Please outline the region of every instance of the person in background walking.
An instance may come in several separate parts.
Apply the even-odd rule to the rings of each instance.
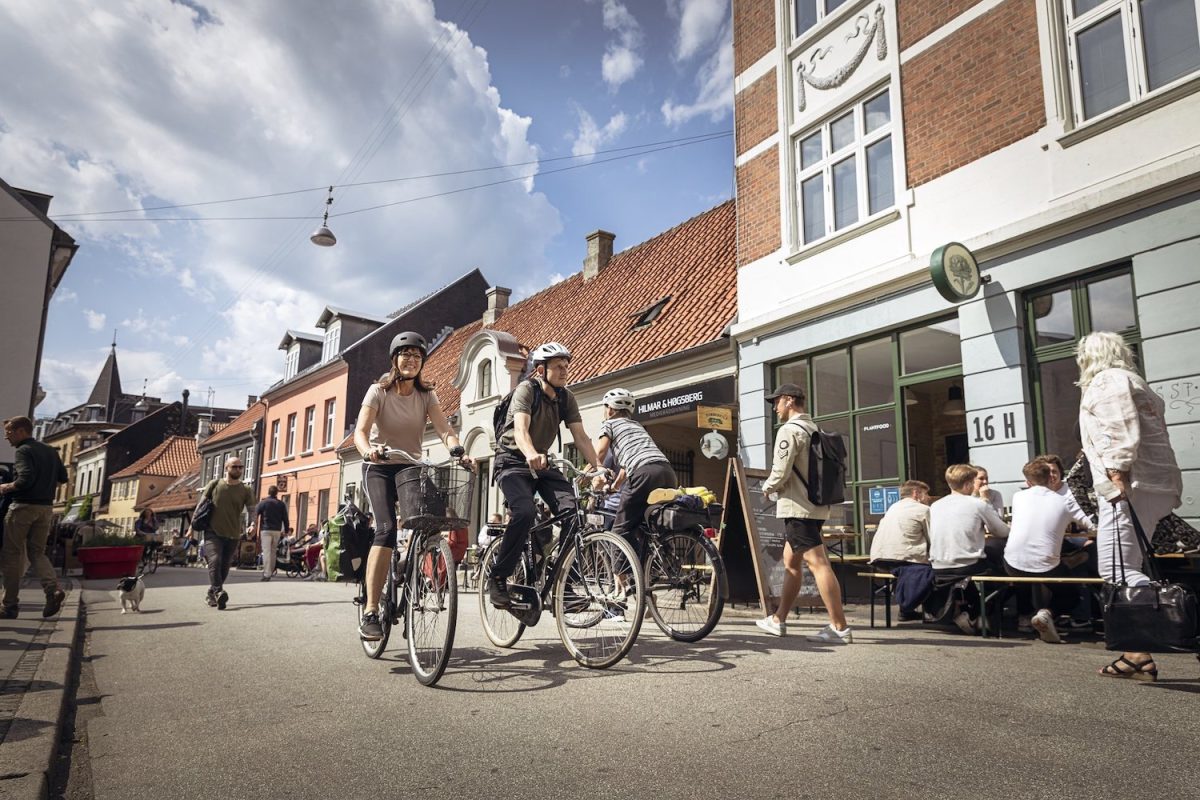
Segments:
[[[4,538],[0,556],[0,573],[3,577],[3,599],[0,617],[11,620],[18,616],[20,583],[28,558],[41,582],[46,598],[41,616],[50,618],[60,610],[66,593],[59,586],[52,564],[45,551],[51,527],[53,498],[58,485],[67,481],[67,474],[57,452],[51,447],[33,438],[33,422],[26,416],[17,416],[4,421],[5,437],[15,450],[14,480],[0,485],[0,492],[11,501],[4,519]]]
[[[262,581],[268,581],[274,576],[276,567],[276,554],[283,533],[289,526],[288,506],[278,499],[278,487],[272,484],[268,489],[268,497],[260,501],[255,510],[255,523],[260,535],[263,566]]]
[[[203,550],[208,566],[210,586],[205,598],[208,605],[224,611],[228,602],[228,594],[223,588],[237,551],[243,527],[242,511],[253,513],[253,493],[250,487],[242,482],[243,465],[240,459],[232,458],[226,464],[226,475],[224,480],[213,480],[205,490],[210,491],[214,508],[211,520],[211,527],[204,536]]]
[[[1137,372],[1132,351],[1119,334],[1095,331],[1081,339],[1076,349],[1081,395],[1079,418],[1082,446],[1091,468],[1098,506],[1097,541],[1099,574],[1111,584],[1124,579],[1129,585],[1144,585],[1151,581],[1142,571],[1143,553],[1133,528],[1133,513],[1149,538],[1159,522],[1181,503],[1182,477],[1167,431],[1164,402]],[[1155,681],[1158,673],[1152,654],[1128,651],[1100,670],[1103,676]],[[1116,555],[1119,546],[1123,569]]]
[[[778,494],[776,516],[785,520],[784,564],[787,571],[776,613],[756,621],[757,626],[771,635],[782,636],[786,634],[786,619],[799,593],[802,582],[802,562],[808,566],[830,618],[830,624],[808,640],[826,643],[852,643],[852,632],[844,614],[838,580],[830,563],[820,531],[830,512],[830,506],[815,506],[810,502],[806,485],[809,461],[808,452],[811,435],[817,427],[805,409],[805,391],[795,384],[784,384],[766,398],[783,422],[776,436],[771,471],[762,488],[765,495]]]

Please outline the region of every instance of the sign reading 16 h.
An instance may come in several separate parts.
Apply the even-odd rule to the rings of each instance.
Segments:
[[[986,445],[1025,440],[1025,410],[1022,404],[1011,405],[968,413],[968,433],[971,445]]]

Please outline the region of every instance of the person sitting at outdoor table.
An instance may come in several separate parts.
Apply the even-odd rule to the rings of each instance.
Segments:
[[[891,572],[896,578],[895,597],[900,609],[900,620],[920,619],[921,615],[918,609],[933,586],[933,574],[929,562],[929,486],[922,481],[909,480],[900,485],[901,499],[889,508],[880,522],[870,547],[869,563],[876,569]]]
[[[976,575],[1004,574],[1003,539],[1009,532],[1009,527],[990,504],[979,498],[975,492],[976,469],[966,464],[955,464],[946,469],[945,479],[952,493],[934,502],[930,508],[929,555],[936,584],[942,585],[955,582],[959,579]],[[971,590],[962,597],[962,607],[953,619],[955,623],[965,634],[974,632],[982,609],[977,591]],[[987,532],[996,538],[987,541]]]
[[[1023,471],[1028,488],[1016,493],[1013,500],[1012,523],[1004,555],[1006,573],[1015,577],[1067,577],[1068,573],[1060,558],[1064,535],[1069,524],[1073,521],[1093,533],[1096,525],[1078,507],[1050,488],[1052,466],[1048,461],[1038,458],[1026,464]],[[1069,613],[1078,601],[1078,588],[1068,584],[1032,584],[1018,586],[1017,597],[1019,627],[1031,626],[1043,641],[1054,643],[1062,641],[1055,626],[1055,614]]]
[[[991,505],[998,515],[1004,513],[1004,504],[1003,497],[1000,492],[990,487],[990,481],[988,472],[985,468],[975,465],[971,465],[976,472],[975,495]]]

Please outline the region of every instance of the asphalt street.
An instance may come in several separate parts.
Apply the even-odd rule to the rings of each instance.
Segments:
[[[100,706],[85,717],[92,791],[96,798],[567,798],[777,798],[1198,796],[1195,751],[1200,741],[1200,666],[1192,656],[1163,656],[1159,684],[1099,678],[1094,671],[1110,658],[1098,644],[1050,645],[1029,640],[987,641],[918,626],[876,631],[859,624],[853,646],[825,646],[803,640],[821,621],[809,614],[782,640],[759,633],[749,615],[729,616],[699,645],[674,644],[648,622],[628,661],[606,672],[581,669],[564,651],[549,615],[511,651],[491,647],[480,630],[475,594],[462,594],[455,657],[437,689],[415,682],[398,642],[375,662],[359,649],[351,586],[279,578],[263,584],[256,574],[233,572],[229,610],[220,612],[203,604],[203,569],[163,568],[149,578],[142,614],[122,614],[111,582],[86,582],[88,655]]]

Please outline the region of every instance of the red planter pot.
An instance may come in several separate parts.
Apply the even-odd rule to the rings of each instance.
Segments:
[[[76,556],[82,566],[84,579],[109,578],[131,576],[135,574],[143,551],[143,545],[86,547],[78,550]]]

